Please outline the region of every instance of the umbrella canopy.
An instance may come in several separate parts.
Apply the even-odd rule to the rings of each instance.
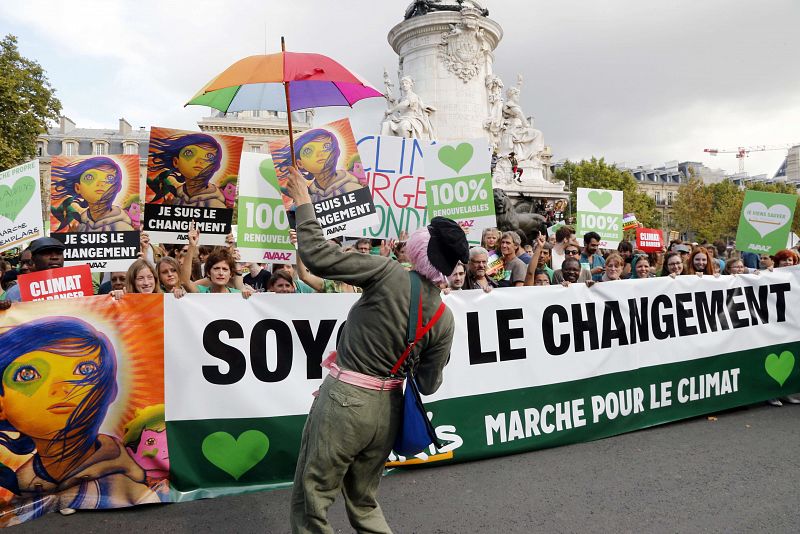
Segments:
[[[383,96],[380,92],[359,76],[329,57],[320,54],[289,52],[281,52],[273,54],[251,56],[238,61],[207,83],[186,105],[200,105],[207,106],[226,112],[257,110],[295,111],[314,107],[349,106],[362,99]],[[287,82],[291,109],[287,110],[284,82]]]

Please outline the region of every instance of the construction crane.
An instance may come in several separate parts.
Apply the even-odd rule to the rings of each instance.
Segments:
[[[707,148],[703,151],[714,157],[719,154],[727,154],[731,153],[737,155],[735,156],[738,160],[739,173],[744,173],[744,158],[748,157],[751,152],[782,150],[787,150],[793,146],[798,145],[797,144],[775,145],[759,145],[747,147],[739,147],[736,149],[721,149]]]

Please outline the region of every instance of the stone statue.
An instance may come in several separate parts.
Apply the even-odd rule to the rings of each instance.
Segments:
[[[438,11],[461,11],[465,0],[457,0],[454,2],[447,3],[440,0],[415,0],[406,8],[404,20]],[[476,1],[466,0],[473,8],[480,10],[481,16],[488,17],[489,13],[488,9],[482,8]]]
[[[390,108],[396,104],[396,99],[394,96],[394,85],[390,78],[386,69],[384,67],[384,71],[383,78],[385,87],[385,91],[384,95],[387,100],[388,106]]]
[[[409,76],[405,76],[400,79],[401,97],[394,102],[390,100],[388,109],[385,113],[385,117],[381,127],[381,135],[395,136],[409,138],[415,138],[425,140],[435,140],[435,133],[429,116],[436,111],[434,107],[424,105],[419,96],[413,92],[414,81]]]
[[[493,152],[497,152],[499,148],[501,139],[500,136],[503,125],[503,105],[502,90],[504,85],[499,76],[491,74],[486,76],[486,83],[488,106],[488,115],[483,124],[488,134],[491,146]]]
[[[478,17],[480,10],[465,7],[461,12],[461,22],[454,24],[450,24],[450,30],[442,34],[439,46],[439,56],[446,68],[466,83],[479,73],[481,66],[487,65],[487,55],[491,54],[491,47],[486,37],[485,31],[480,27]]]
[[[506,93],[506,100],[502,106],[503,123],[500,134],[499,158],[496,170],[497,181],[501,183],[511,183],[512,179],[518,183],[522,183],[526,181],[540,181],[544,179],[544,164],[540,156],[545,149],[542,131],[533,128],[522,110],[519,99],[523,82],[522,76],[518,75],[517,85],[508,89]],[[520,169],[521,173],[507,172],[513,167]],[[518,165],[512,165],[511,160],[512,156],[516,161]]]
[[[517,211],[510,197],[501,189],[495,188],[493,192],[497,224],[498,229],[502,231],[509,231],[522,230],[532,243],[535,239],[536,232],[542,231],[546,231],[546,219],[541,215],[537,213],[523,212]]]

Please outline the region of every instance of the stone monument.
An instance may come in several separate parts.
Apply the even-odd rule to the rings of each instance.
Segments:
[[[393,84],[388,74],[384,72],[388,108],[381,126],[381,134],[441,141],[449,141],[487,137],[494,153],[493,183],[514,199],[563,199],[569,197],[563,182],[553,183],[550,169],[551,149],[544,144],[544,134],[534,127],[532,117],[526,116],[519,102],[524,80],[519,74],[515,85],[506,87],[502,79],[493,72],[494,52],[503,36],[501,25],[489,18],[489,12],[474,0],[416,0],[407,7],[404,20],[390,30],[387,40],[399,57],[398,72],[401,94],[395,97]]]

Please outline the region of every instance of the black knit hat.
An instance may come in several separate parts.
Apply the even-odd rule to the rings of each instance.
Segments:
[[[469,258],[469,246],[463,229],[453,220],[438,216],[433,218],[427,228],[430,234],[430,238],[427,249],[427,256],[432,265],[443,274],[449,276],[453,271],[459,261],[466,264]]]

